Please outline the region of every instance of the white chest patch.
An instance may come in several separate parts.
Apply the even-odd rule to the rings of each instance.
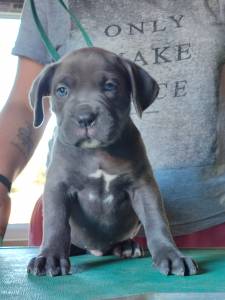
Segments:
[[[111,194],[110,194],[104,198],[103,199],[103,203],[108,204],[110,204],[114,199],[113,195]],[[88,196],[88,200],[91,202],[95,202],[96,200],[96,195],[92,194],[94,193],[89,193]]]
[[[110,194],[110,196],[109,194],[106,198],[105,197],[103,201],[107,204],[110,204],[114,199],[113,195]]]
[[[105,181],[106,189],[107,193],[109,190],[109,186],[112,181],[118,176],[116,175],[109,174],[100,169],[99,169],[94,173],[90,174],[89,177],[95,178],[99,178],[103,177],[104,181]]]

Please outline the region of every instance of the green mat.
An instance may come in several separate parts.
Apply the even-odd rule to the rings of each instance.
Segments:
[[[132,259],[119,259],[113,256],[97,257],[90,255],[79,256],[70,258],[73,268],[73,275],[58,277],[35,277],[26,273],[26,266],[30,259],[38,253],[38,248],[13,247],[15,248],[0,248],[0,299],[18,299],[23,300],[30,299],[34,300],[39,299],[77,299],[81,300],[100,299],[107,299],[125,296],[142,294],[147,293],[179,293],[225,293],[225,250],[188,250],[182,251],[187,255],[192,256],[198,263],[200,267],[200,273],[195,276],[186,277],[166,276],[160,274],[157,270],[152,267],[151,257]],[[163,299],[160,297],[152,299]],[[147,297],[142,299],[151,299],[146,296]],[[213,298],[216,300],[220,298]]]

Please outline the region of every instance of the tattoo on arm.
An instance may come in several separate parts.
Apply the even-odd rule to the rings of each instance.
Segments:
[[[34,146],[33,137],[33,125],[28,122],[26,122],[25,126],[18,129],[17,135],[17,139],[16,141],[12,141],[12,143],[24,156],[27,159],[30,155],[32,151]]]

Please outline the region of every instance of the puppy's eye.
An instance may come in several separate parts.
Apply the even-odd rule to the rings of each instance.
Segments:
[[[69,94],[69,89],[68,87],[64,85],[61,85],[57,87],[56,91],[56,95],[59,97],[67,97]]]
[[[107,81],[104,83],[103,90],[107,92],[111,92],[112,90],[112,92],[117,90],[117,83],[113,81]]]

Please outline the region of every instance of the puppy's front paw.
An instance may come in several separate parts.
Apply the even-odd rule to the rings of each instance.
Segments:
[[[70,262],[68,258],[50,255],[41,255],[40,253],[40,255],[34,258],[32,258],[28,265],[27,270],[28,273],[39,276],[47,275],[52,276],[66,275],[71,274],[70,269]]]
[[[198,270],[198,267],[196,263],[189,257],[183,257],[181,253],[179,251],[166,249],[167,250],[161,250],[159,254],[155,255],[153,258],[153,265],[158,268],[160,272],[166,275],[172,275],[172,274],[180,276],[185,276],[197,274]]]

